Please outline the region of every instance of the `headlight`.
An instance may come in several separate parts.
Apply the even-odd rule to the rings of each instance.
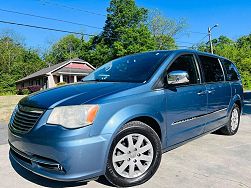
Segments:
[[[97,105],[78,105],[74,106],[69,106],[57,107],[53,109],[47,121],[48,124],[57,124],[67,128],[77,128],[92,124],[93,123],[99,108],[99,106]]]

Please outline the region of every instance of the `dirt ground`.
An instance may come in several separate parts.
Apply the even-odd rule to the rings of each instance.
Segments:
[[[18,102],[18,101],[24,97],[24,95],[12,95],[8,96],[0,96],[0,122],[4,122],[6,123],[8,122],[12,112],[15,106]]]

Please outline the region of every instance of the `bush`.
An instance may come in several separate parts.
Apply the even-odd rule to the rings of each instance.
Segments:
[[[30,93],[36,92],[41,90],[42,87],[39,85],[31,85],[33,86],[28,86],[28,91],[29,89]]]
[[[15,95],[15,92],[9,91],[7,91],[5,92],[0,89],[0,96],[4,96]]]
[[[17,95],[23,95],[22,89],[18,89],[16,92]]]
[[[27,95],[31,93],[29,89],[23,89],[22,92],[23,95]]]
[[[250,90],[251,88],[251,76],[249,72],[247,71],[243,71],[241,75],[242,79],[243,86],[245,90]]]

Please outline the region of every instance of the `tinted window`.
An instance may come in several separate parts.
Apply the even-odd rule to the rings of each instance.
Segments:
[[[238,72],[235,66],[232,62],[231,62],[227,60],[223,59],[221,61],[225,70],[226,74],[226,80],[229,81],[234,81],[239,80],[238,73]]]
[[[167,73],[170,73],[172,71],[186,71],[188,73],[189,77],[189,84],[196,84],[200,82],[195,62],[193,55],[189,54],[190,55],[183,55],[177,58],[172,64],[168,70]]]
[[[201,55],[199,55],[199,57],[201,61],[201,65],[204,72],[205,80],[205,82],[215,82],[224,81],[224,76],[222,70],[222,69],[219,62],[217,58],[210,57]]]
[[[112,82],[143,82],[148,80],[154,73],[162,63],[171,53],[172,52],[148,52],[146,53],[136,54],[119,58],[109,62],[97,69],[89,75],[84,78],[83,81],[89,81],[93,80],[95,81]]]

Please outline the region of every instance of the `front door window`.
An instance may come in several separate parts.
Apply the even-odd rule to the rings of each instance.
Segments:
[[[200,82],[199,75],[196,66],[195,60],[192,54],[187,54],[189,55],[183,55],[177,58],[172,64],[168,70],[167,73],[169,73],[173,71],[186,71],[188,73],[189,77],[189,83],[186,84],[196,84]]]

